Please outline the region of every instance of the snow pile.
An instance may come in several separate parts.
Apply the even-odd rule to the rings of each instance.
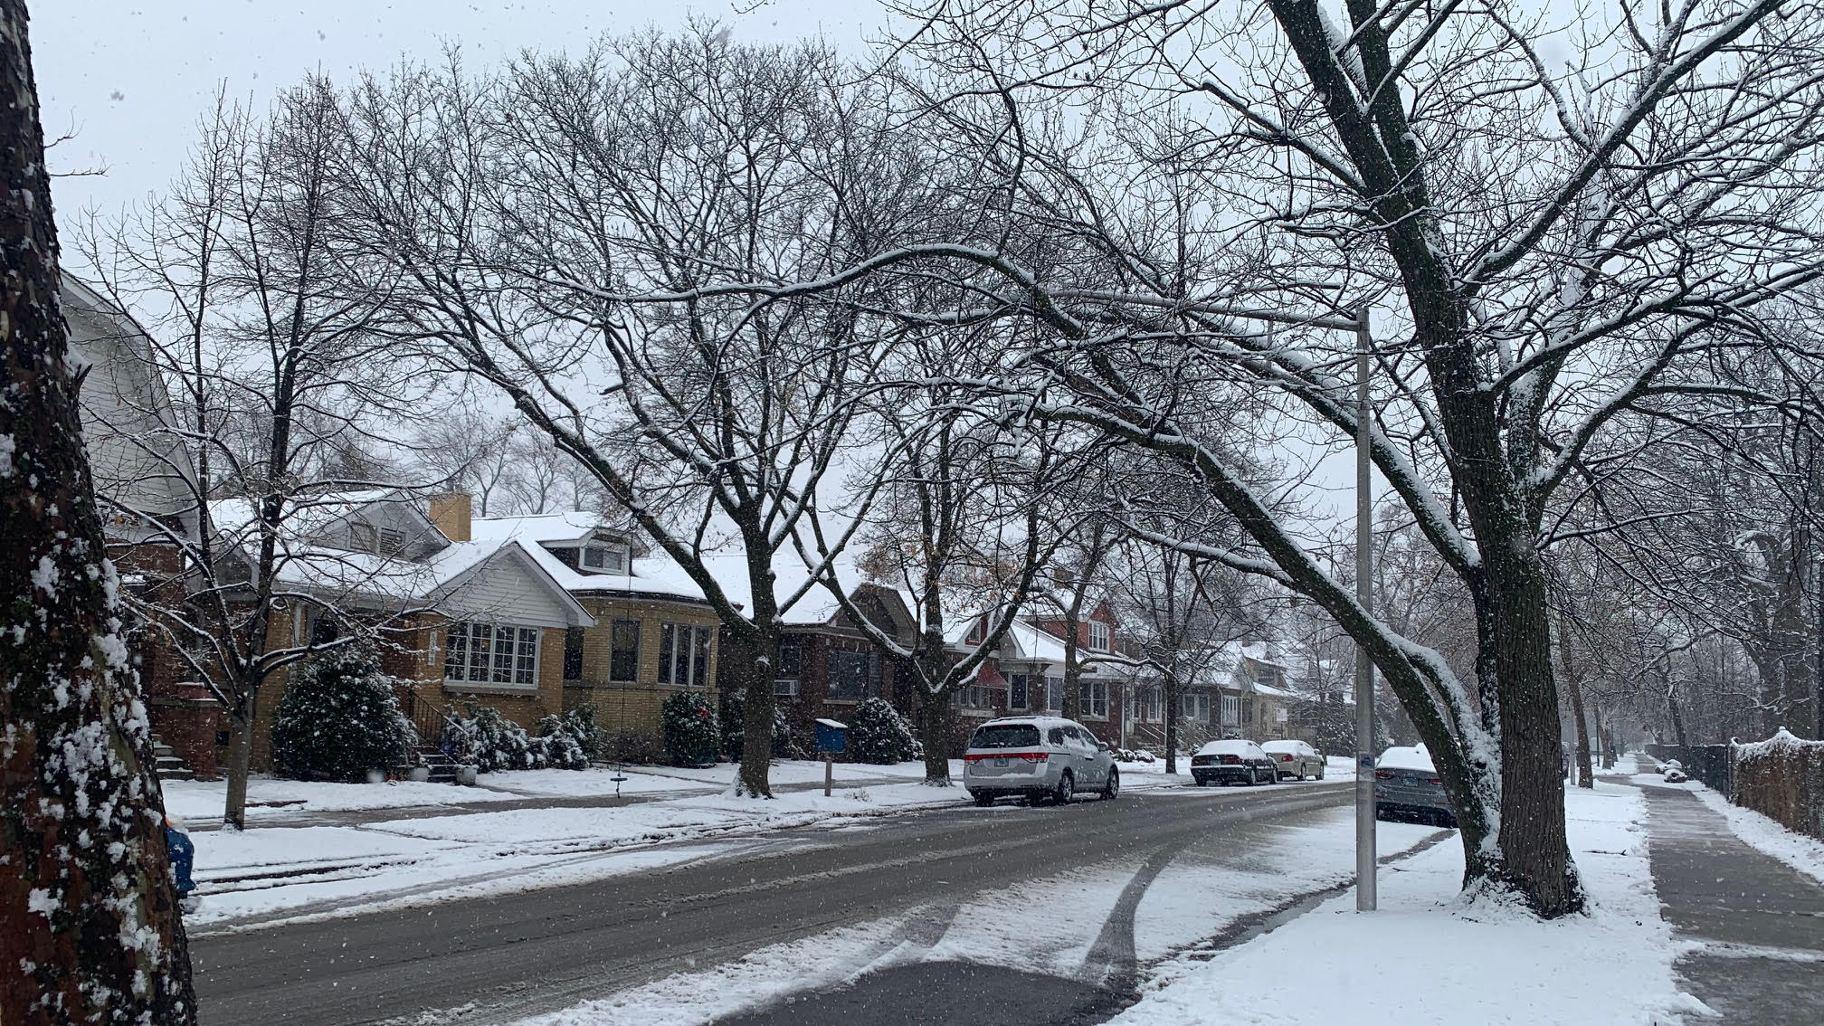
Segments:
[[[1360,1022],[1568,1024],[1660,1023],[1670,1015],[1704,1011],[1702,1004],[1679,993],[1674,983],[1672,930],[1661,918],[1646,859],[1643,797],[1634,789],[1600,783],[1596,792],[1578,791],[1566,797],[1570,841],[1592,902],[1592,914],[1543,923],[1521,910],[1459,897],[1463,853],[1457,844],[1442,844],[1381,872],[1379,912],[1356,914],[1352,892],[1211,962],[1188,960],[1168,964],[1138,1003],[1112,1022],[1126,1026],[1204,1022],[1290,1026]],[[1288,966],[1301,978],[1323,985],[1287,988]]]

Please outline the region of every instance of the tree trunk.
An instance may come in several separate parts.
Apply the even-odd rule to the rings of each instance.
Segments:
[[[162,796],[152,768],[151,738],[119,625],[118,579],[109,561],[82,438],[59,295],[56,240],[23,0],[0,0],[0,86],[7,99],[0,122],[0,480],[0,594],[11,596],[0,615],[0,719],[7,737],[0,759],[0,1011],[9,1026],[49,1026],[73,1022],[187,1024],[195,1019],[189,960],[162,828]]]
[[[1561,611],[1558,615],[1558,644],[1559,656],[1571,702],[1576,736],[1577,783],[1580,788],[1593,789],[1594,782],[1590,746],[1590,735],[1586,721],[1582,683],[1576,671],[1572,639],[1567,620],[1567,613]]]
[[[1542,567],[1529,542],[1510,544],[1507,538],[1492,538],[1482,547],[1489,560],[1496,671],[1500,679],[1501,787],[1498,878],[1510,885],[1540,916],[1553,917],[1580,910],[1583,902],[1566,840],[1560,716],[1552,670],[1546,585]]]
[[[1164,676],[1163,686],[1164,692],[1163,698],[1164,704],[1166,773],[1174,776],[1176,772],[1178,703],[1179,687],[1175,673],[1168,671]]]
[[[245,830],[245,811],[252,746],[257,722],[258,685],[243,685],[241,708],[231,714],[224,817],[224,825],[236,830]]]
[[[924,750],[925,776],[924,783],[931,786],[951,786],[948,752],[952,722],[946,694],[932,695],[928,689],[921,689],[920,696],[919,722],[920,738]]]
[[[769,775],[772,756],[775,700],[773,681],[781,632],[773,610],[769,608],[755,618],[754,629],[745,658],[737,658],[740,682],[744,695],[743,722],[743,742],[736,793],[744,796],[771,798]]]

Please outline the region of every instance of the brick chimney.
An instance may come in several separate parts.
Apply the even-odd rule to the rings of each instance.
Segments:
[[[471,540],[472,503],[470,495],[461,491],[430,496],[429,501],[429,518],[451,542],[465,542]]]

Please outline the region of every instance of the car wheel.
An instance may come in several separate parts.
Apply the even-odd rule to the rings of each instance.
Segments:
[[[1194,786],[1201,787],[1208,786],[1209,782],[1208,778],[1203,777],[1193,776]]]
[[[1074,794],[1074,779],[1070,771],[1066,770],[1060,777],[1052,796],[1056,803],[1062,805],[1067,804],[1071,801]]]
[[[1300,762],[1297,779],[1302,782],[1308,779],[1308,768],[1305,764]]]
[[[1100,800],[1115,800],[1119,794],[1119,774],[1115,769],[1111,768],[1108,773],[1104,786],[1099,796]]]
[[[972,793],[971,797],[977,807],[984,807],[991,806],[995,800],[995,795],[987,793]]]
[[[1316,780],[1321,781],[1325,779],[1325,766],[1320,765],[1316,772]]]

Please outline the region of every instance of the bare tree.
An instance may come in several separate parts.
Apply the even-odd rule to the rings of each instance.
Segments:
[[[1661,399],[1715,390],[1703,365],[1719,323],[1752,324],[1762,306],[1824,271],[1816,230],[1820,23],[1774,2],[1692,0],[1639,18],[1632,9],[1581,13],[1611,26],[1566,62],[1546,60],[1536,44],[1553,26],[1484,8],[1393,9],[1351,0],[1345,34],[1317,4],[1285,0],[1239,11],[1168,1],[1135,18],[1091,4],[937,2],[908,10],[921,30],[912,47],[949,77],[946,90],[994,97],[998,118],[969,102],[947,124],[997,154],[1008,214],[1102,259],[1031,267],[984,235],[875,253],[855,266],[875,271],[948,264],[975,286],[969,317],[1014,316],[1052,331],[1056,343],[1021,359],[1069,388],[1042,410],[1181,461],[1255,539],[1260,554],[1231,562],[1312,597],[1368,651],[1432,751],[1462,823],[1467,885],[1509,889],[1545,917],[1573,912],[1583,904],[1565,839],[1541,520],[1553,494],[1615,424],[1656,417]],[[1478,639],[1469,684],[1442,658],[1365,611],[1192,422],[1156,396],[1178,368],[1211,365],[1273,391],[1310,426],[1343,435],[1353,428],[1344,368],[1355,340],[1339,307],[1389,306],[1374,355],[1379,382],[1371,455],[1383,479],[1471,597]],[[1069,133],[1058,96],[1089,90]],[[1487,91],[1491,74],[1512,86]]]
[[[0,1006],[8,1023],[51,1026],[68,1022],[189,1024],[196,1020],[189,958],[163,832],[163,799],[152,765],[150,734],[122,634],[118,576],[105,555],[103,524],[90,477],[60,300],[59,252],[23,1],[0,2],[0,72],[9,101],[0,127],[0,264],[5,276],[0,341],[0,573],[7,643],[0,647],[0,718],[5,724],[0,769]]]
[[[410,367],[372,327],[388,280],[371,266],[357,265],[338,243],[333,198],[340,120],[335,93],[320,81],[282,94],[265,123],[218,100],[185,173],[167,197],[107,224],[91,221],[83,231],[84,254],[119,307],[146,307],[158,315],[144,339],[154,371],[170,389],[173,411],[145,411],[159,427],[134,438],[148,460],[163,461],[166,478],[185,483],[189,508],[182,517],[163,517],[164,510],[121,508],[114,511],[152,529],[179,555],[166,577],[134,595],[135,610],[222,704],[230,727],[225,822],[243,827],[246,789],[261,689],[272,677],[323,647],[345,643],[351,635],[313,639],[298,634],[291,620],[304,607],[334,616],[339,595],[360,590],[372,573],[353,555],[335,581],[307,585],[291,570],[306,558],[298,523],[313,519],[349,489],[391,486],[384,439],[429,389],[414,385]]]
[[[996,652],[1042,581],[1042,573],[1074,524],[1059,519],[1055,496],[1084,468],[1083,454],[1072,450],[1070,433],[1031,420],[1018,400],[984,395],[951,377],[979,364],[993,343],[972,331],[940,330],[911,336],[898,345],[875,394],[866,402],[861,431],[872,432],[876,458],[857,473],[877,483],[877,499],[861,516],[862,573],[870,580],[902,592],[917,621],[909,641],[873,621],[854,603],[849,585],[836,571],[835,550],[819,521],[810,522],[806,562],[828,566],[823,585],[880,648],[900,658],[913,671],[928,786],[950,786],[951,700]]]
[[[738,788],[744,795],[767,796],[776,653],[783,613],[815,584],[778,590],[775,559],[791,557],[793,539],[819,511],[865,508],[868,496],[848,494],[843,455],[857,398],[903,327],[869,312],[868,283],[838,289],[839,297],[754,303],[729,283],[820,279],[876,245],[881,226],[903,216],[900,195],[920,192],[920,173],[876,113],[882,107],[824,50],[747,48],[706,27],[677,40],[648,36],[609,42],[576,59],[523,58],[494,78],[476,79],[455,66],[365,83],[351,100],[349,178],[360,194],[347,207],[365,257],[382,261],[403,283],[391,298],[392,331],[491,386],[560,451],[588,470],[612,501],[700,586],[725,628],[722,659],[741,683],[747,727]]]

